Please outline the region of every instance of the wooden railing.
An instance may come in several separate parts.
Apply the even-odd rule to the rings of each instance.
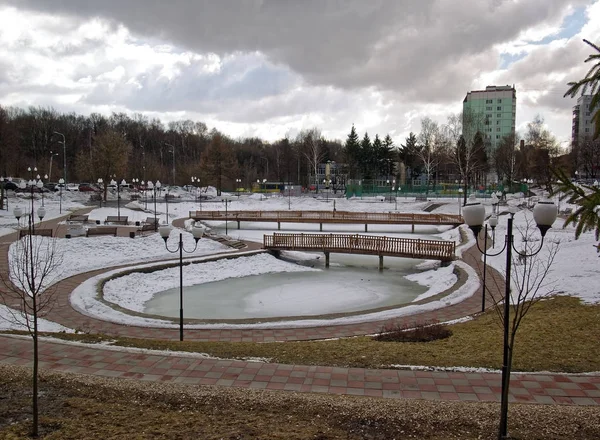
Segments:
[[[406,213],[390,212],[386,213],[368,212],[328,211],[227,211],[190,211],[189,217],[197,220],[242,221],[282,222],[313,223],[322,223],[397,224],[421,224],[454,225],[463,223],[462,216],[449,214],[413,213]]]
[[[368,254],[394,256],[411,258],[434,259],[445,261],[453,260],[455,256],[455,243],[446,241],[415,239],[393,237],[352,234],[285,234],[275,233],[271,235],[264,235],[263,245],[265,249],[284,250],[296,250]]]

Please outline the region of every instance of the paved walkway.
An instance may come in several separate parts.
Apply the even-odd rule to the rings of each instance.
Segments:
[[[190,355],[154,354],[116,350],[106,347],[95,347],[40,341],[40,368],[57,371],[150,381],[202,385],[232,386],[249,388],[396,398],[491,402],[499,402],[502,376],[497,373],[438,372],[289,365],[229,360],[205,359]],[[511,379],[510,402],[551,404],[600,405],[600,376],[585,376],[554,374],[514,374]],[[30,338],[0,337],[0,363],[30,366],[32,357],[32,344]]]
[[[60,371],[151,381],[162,381],[201,385],[234,386],[255,388],[399,398],[472,401],[500,401],[500,373],[435,372],[289,365],[225,360],[205,359],[194,355],[176,354],[150,354],[134,351],[117,350],[113,348],[75,345],[56,342],[42,341],[40,345],[40,364],[42,368]],[[445,321],[476,313],[481,310],[481,295],[476,295],[456,305],[439,310],[391,320],[368,323],[304,328],[245,330],[185,330],[186,340],[255,341],[261,342],[303,340],[360,335],[378,332],[384,324],[392,321],[408,324],[425,320]],[[512,374],[510,401],[551,404],[600,405],[600,375],[534,374]],[[88,278],[106,272],[108,268],[74,276],[58,284],[58,304],[46,318],[72,328],[84,328],[88,331],[134,337],[178,340],[178,330],[133,327],[109,323],[81,315],[70,306],[68,298],[73,289]],[[32,357],[31,339],[6,336],[0,336],[0,364],[30,365]],[[463,252],[463,260],[480,272],[482,263],[476,247]],[[6,270],[9,237],[3,237],[0,252],[0,270]],[[488,279],[495,278],[498,282],[489,282],[490,286],[503,286],[503,279],[499,273],[488,266]],[[55,227],[59,220],[44,222],[44,227]]]

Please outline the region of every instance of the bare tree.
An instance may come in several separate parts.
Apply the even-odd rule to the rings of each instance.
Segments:
[[[541,300],[555,293],[554,289],[551,284],[552,280],[546,280],[559,248],[559,241],[552,241],[544,254],[539,253],[541,244],[538,237],[534,236],[536,228],[532,218],[526,216],[525,226],[516,228],[522,239],[520,249],[516,249],[512,254],[512,261],[510,261],[510,279],[506,279],[504,283],[510,283],[510,298],[505,298],[506,286],[500,284],[498,279],[494,278],[495,289],[484,286],[487,293],[492,299],[500,327],[505,329],[505,320],[508,319],[508,339],[506,348],[508,352],[506,377],[510,379],[516,336],[522,321],[534,305]],[[503,402],[508,402],[508,394],[511,380],[507,380],[504,390]],[[505,300],[510,300],[510,316],[505,316],[503,304]],[[513,246],[512,240],[506,242],[506,246]]]
[[[428,195],[429,187],[429,183],[432,175],[436,170],[439,164],[439,157],[437,149],[440,143],[440,130],[438,124],[427,117],[421,120],[421,131],[419,134],[419,143],[421,144],[417,154],[422,164],[427,177],[426,192],[426,196]]]
[[[463,185],[463,204],[466,204],[467,198],[467,190],[470,181],[474,178],[476,174],[484,169],[486,164],[482,158],[485,157],[485,146],[482,133],[485,122],[482,114],[468,109],[463,114],[451,115],[448,118],[448,122],[444,127],[444,131],[453,148],[453,153],[450,157],[457,167],[460,174]]]
[[[62,263],[62,255],[58,251],[56,245],[56,239],[30,235],[12,243],[9,252],[9,273],[0,272],[0,278],[6,289],[0,289],[0,295],[9,312],[7,319],[12,323],[25,329],[33,339],[32,407],[33,417],[32,436],[36,437],[38,433],[38,375],[39,353],[38,347],[39,319],[44,316],[51,310],[55,300],[56,290],[53,286]]]
[[[323,161],[325,154],[322,143],[322,136],[320,131],[316,128],[311,128],[313,129],[301,131],[298,135],[298,139],[304,148],[304,155],[308,161],[311,171],[315,177],[315,180],[318,173],[318,165]],[[310,178],[309,183],[310,185]]]

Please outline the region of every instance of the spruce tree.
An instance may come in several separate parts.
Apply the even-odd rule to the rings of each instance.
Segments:
[[[359,177],[359,168],[361,149],[359,138],[356,132],[355,128],[353,123],[350,133],[347,138],[344,148],[344,152],[346,161],[348,166],[349,174],[349,178],[355,178]]]
[[[372,178],[371,173],[371,169],[370,165],[372,160],[373,154],[373,147],[367,132],[365,134],[360,144],[360,164],[362,172],[363,178]]]

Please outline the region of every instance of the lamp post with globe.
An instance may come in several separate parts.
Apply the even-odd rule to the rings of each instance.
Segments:
[[[148,181],[147,184],[147,188],[153,191],[154,209],[154,217],[155,233],[158,229],[157,207],[156,189],[160,189],[161,185],[161,182],[157,180],[157,182],[155,183],[151,182],[153,181]]]
[[[498,439],[507,439],[508,393],[510,384],[509,361],[512,357],[512,349],[510,345],[509,336],[511,292],[511,277],[512,251],[516,252],[521,257],[526,258],[534,256],[542,250],[545,235],[556,219],[557,215],[556,205],[550,201],[543,201],[536,204],[533,210],[533,216],[542,238],[538,251],[528,254],[517,250],[514,244],[513,229],[514,210],[512,210],[508,222],[504,246],[499,252],[486,256],[497,256],[506,250],[506,264],[503,321],[503,351],[501,409]],[[478,202],[474,194],[469,197],[469,201],[463,209],[463,216],[465,222],[473,232],[475,236],[478,250],[485,256],[488,250],[479,248],[478,235],[482,228],[486,213],[484,207]],[[497,220],[492,217],[489,223],[493,230],[497,224]]]
[[[165,247],[169,253],[179,253],[179,278],[180,296],[179,323],[180,342],[184,340],[184,321],[183,294],[183,252],[190,253],[195,252],[199,241],[202,236],[204,231],[204,227],[194,225],[192,229],[192,234],[195,241],[195,245],[193,249],[187,251],[184,247],[183,238],[183,234],[179,232],[179,240],[178,245],[174,250],[169,249],[167,242],[173,227],[167,224],[160,227],[159,232],[165,243]]]

